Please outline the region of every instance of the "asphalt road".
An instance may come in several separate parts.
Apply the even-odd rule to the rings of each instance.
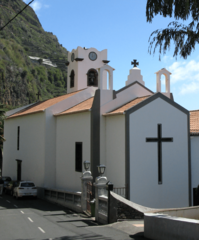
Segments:
[[[135,221],[116,223],[108,225],[99,225],[92,219],[83,214],[76,213],[67,208],[50,203],[40,199],[36,199],[26,198],[17,200],[10,196],[11,195],[0,196],[0,240],[5,240],[9,239],[20,240],[24,239],[29,240],[35,239],[50,240],[79,240],[83,239],[90,240],[124,240],[131,239],[140,240],[145,239],[143,236],[143,221]]]

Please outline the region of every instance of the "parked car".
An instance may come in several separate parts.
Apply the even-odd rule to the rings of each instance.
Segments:
[[[16,197],[17,199],[21,197],[28,196],[32,196],[36,198],[37,196],[37,189],[35,185],[32,181],[20,181],[16,184],[18,185],[13,189],[13,197]]]
[[[5,186],[11,181],[12,181],[11,177],[7,176],[2,176],[2,180],[4,181],[4,192],[5,190]]]
[[[12,195],[13,197],[13,191],[16,186],[18,186],[18,181],[10,181],[5,187],[5,193],[8,194]]]

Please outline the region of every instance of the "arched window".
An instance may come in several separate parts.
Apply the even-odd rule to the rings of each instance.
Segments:
[[[96,69],[90,69],[87,73],[87,85],[90,86],[96,86],[97,88],[98,84],[98,73]]]
[[[72,70],[70,76],[69,75],[70,79],[70,88],[73,88],[74,86],[75,74],[74,70]]]

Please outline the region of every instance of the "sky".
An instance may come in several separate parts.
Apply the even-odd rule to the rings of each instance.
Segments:
[[[172,42],[170,50],[165,55],[161,55],[161,61],[159,61],[159,53],[157,48],[155,55],[150,55],[148,51],[150,34],[157,29],[165,29],[169,23],[175,20],[174,18],[165,18],[159,15],[156,16],[150,24],[146,20],[146,4],[147,0],[57,0],[35,0],[30,6],[34,9],[44,30],[50,32],[57,36],[59,43],[69,51],[71,51],[79,46],[88,48],[93,47],[100,51],[104,49],[108,49],[108,55],[109,65],[115,69],[113,76],[113,81],[114,90],[117,90],[125,86],[125,82],[129,74],[129,70],[133,67],[130,62],[135,59],[139,62],[139,66],[146,87],[156,92],[156,77],[155,73],[161,69],[165,68],[172,73],[171,78],[171,91],[176,102],[188,110],[194,110],[199,109],[199,46],[197,46],[190,56],[186,59],[179,57],[173,57],[174,44]],[[165,91],[165,78],[162,74],[161,82],[163,91]],[[24,0],[28,4],[31,0]],[[185,24],[189,23],[192,19],[189,19]]]

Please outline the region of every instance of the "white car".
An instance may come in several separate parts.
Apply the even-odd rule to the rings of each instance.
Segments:
[[[19,181],[16,187],[14,188],[13,193],[13,197],[16,197],[17,199],[21,197],[28,196],[32,196],[36,198],[37,196],[37,189],[35,185],[32,181]]]

